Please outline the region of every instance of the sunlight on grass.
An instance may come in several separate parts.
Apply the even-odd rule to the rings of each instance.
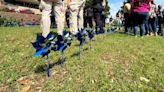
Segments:
[[[44,92],[75,92],[73,91],[82,92],[106,92],[110,91],[131,92],[131,91],[144,92],[142,91],[148,92],[152,91],[156,92],[160,92],[164,91],[164,37],[151,37],[137,38],[118,33],[114,33],[106,35],[104,39],[102,35],[100,35],[95,37],[93,43],[93,49],[89,49],[89,41],[86,42],[83,48],[81,59],[79,62],[77,56],[78,47],[78,43],[75,39],[72,45],[67,49],[65,53],[66,57],[65,56],[66,61],[64,65],[56,64],[51,68],[51,76],[48,80],[45,69],[45,59],[40,57],[33,58],[32,55],[35,51],[31,44],[31,42],[35,41],[36,33],[40,31],[39,27],[12,27],[8,28],[2,27],[0,29],[1,36],[0,37],[0,65],[0,91],[5,92],[15,91],[19,91],[26,86],[30,86],[30,90],[33,92],[41,90]],[[61,55],[58,51],[50,54],[50,60],[51,64],[58,61]],[[21,85],[22,81],[18,83],[19,78],[23,78],[23,84]]]

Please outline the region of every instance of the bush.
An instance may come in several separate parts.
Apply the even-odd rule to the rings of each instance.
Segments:
[[[10,26],[19,26],[20,22],[17,20],[13,18],[0,17],[0,26],[8,27],[8,26],[12,27]]]
[[[0,11],[7,12],[11,11],[6,7],[2,6],[0,7]]]

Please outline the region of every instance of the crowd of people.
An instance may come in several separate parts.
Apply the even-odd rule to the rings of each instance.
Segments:
[[[104,33],[104,29],[103,28],[105,25],[105,15],[103,18],[103,14],[106,4],[105,0],[93,0],[92,5],[91,7],[85,7],[86,0],[62,0],[64,1],[58,0],[55,1],[51,0],[39,0],[40,4],[40,6],[39,6],[42,11],[41,25],[43,38],[46,38],[50,32],[51,21],[50,17],[52,13],[54,13],[57,30],[58,35],[61,39],[63,34],[65,21],[66,20],[67,25],[72,35],[76,36],[77,33],[81,30],[83,30],[89,26],[90,28],[94,28],[96,33],[98,34],[100,33]],[[158,5],[158,8],[156,5],[153,0],[126,0],[128,1],[124,3],[123,9],[124,10],[117,13],[117,18],[119,22],[120,26],[122,24],[121,20],[124,20],[125,33],[129,33],[131,29],[133,29],[134,35],[136,38],[138,35],[138,27],[140,30],[140,36],[142,37],[145,35],[149,35],[153,36],[164,35],[164,30],[163,32],[164,24],[164,20],[163,15],[164,17],[164,11],[162,5]],[[95,23],[95,27],[94,24],[92,23]],[[94,18],[94,22],[93,21]]]
[[[92,18],[90,17],[94,17],[95,25],[96,32],[99,33],[103,32],[104,21],[102,18],[102,14],[106,5],[106,0],[93,0],[93,2],[92,7],[88,7],[87,9],[84,9],[86,1],[87,0],[38,0],[40,3],[39,8],[41,9],[42,13],[41,21],[41,25],[43,40],[46,39],[46,38],[50,32],[51,20],[51,16],[53,12],[55,16],[55,20],[57,29],[58,39],[62,39],[65,23],[65,19],[67,23],[67,25],[71,34],[76,37],[77,33],[81,30],[84,30],[87,26],[88,22],[91,28],[93,28]],[[87,12],[87,13],[84,12],[88,11]]]
[[[157,6],[154,2],[154,0],[127,0],[127,2],[125,2],[123,9],[124,17],[125,21],[124,22],[125,29],[125,33],[129,33],[131,29],[132,28],[133,28],[134,34],[137,38],[138,32],[138,26],[140,29],[140,36],[143,37],[144,35],[148,35],[155,36],[162,35],[163,37],[164,33],[164,10],[162,6],[163,5],[159,5]]]

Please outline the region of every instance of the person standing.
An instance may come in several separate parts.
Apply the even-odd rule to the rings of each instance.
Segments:
[[[92,28],[93,26],[93,22],[92,24],[93,20],[92,22],[93,16],[93,9],[90,7],[86,9],[86,16],[87,14],[86,19],[87,21],[85,25],[84,23],[86,29],[88,26],[87,26],[89,23],[89,27]]]
[[[158,17],[158,23],[159,27],[158,34],[164,36],[164,10],[162,6],[163,5],[158,5],[157,15]]]
[[[149,19],[149,26],[151,33],[150,31],[150,35],[154,35],[157,36],[158,34],[157,33],[157,29],[158,19],[156,13],[157,9],[156,11],[156,4],[155,6],[154,1],[151,1],[150,4]]]
[[[85,2],[87,0],[71,0],[69,5],[70,11],[70,32],[74,35],[75,35],[79,32],[77,31],[80,30],[84,29],[84,20],[83,16],[84,12],[83,14],[84,10]]]
[[[125,23],[124,25],[125,29],[125,33],[129,33],[131,28],[131,7],[130,0],[128,0],[125,4],[123,8],[124,15]]]
[[[136,38],[137,36],[138,27],[140,27],[140,36],[142,37],[144,34],[146,21],[148,20],[149,16],[148,17],[149,13],[149,9],[150,7],[149,3],[153,0],[131,0],[132,10],[132,14],[133,24],[134,34]]]
[[[119,30],[120,30],[123,23],[123,14],[122,10],[119,10],[116,14],[117,26]]]
[[[103,32],[104,30],[103,29],[103,25],[102,12],[104,11],[105,3],[104,4],[105,0],[93,0],[93,6],[94,18],[96,25],[96,32],[97,34]],[[103,5],[104,5],[104,6],[103,7]]]
[[[40,8],[42,12],[41,21],[41,26],[43,39],[45,39],[48,35],[50,32],[51,21],[50,16],[51,16],[51,12],[54,11],[55,15],[55,19],[57,26],[57,31],[58,37],[62,38],[63,33],[64,29],[65,15],[66,9],[69,3],[67,0],[38,0],[40,3],[39,8]],[[53,6],[54,8],[51,7]]]

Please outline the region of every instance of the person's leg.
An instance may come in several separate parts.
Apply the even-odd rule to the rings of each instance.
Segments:
[[[161,36],[164,36],[164,23],[162,23],[161,26]]]
[[[162,18],[160,17],[158,17],[158,25],[159,29],[158,30],[158,34],[160,35],[162,31],[162,21],[161,23]]]
[[[63,35],[64,28],[65,20],[66,6],[65,8],[62,4],[58,4],[54,6],[55,19],[56,21],[57,27],[57,31],[58,35]]]
[[[70,7],[70,11],[71,9],[70,14],[70,32],[74,35],[76,35],[78,32],[78,23],[77,25],[78,21],[77,22],[78,18],[77,20],[78,12],[78,5],[76,4],[71,4]]]
[[[145,24],[143,23],[139,26],[141,26],[140,31],[140,36],[144,36],[145,30]]]
[[[84,28],[87,28],[88,20],[89,18],[86,16],[84,16]]]
[[[156,37],[158,35],[157,32],[157,24],[158,20],[157,17],[154,17],[153,20],[153,31]]]
[[[100,33],[104,33],[103,26],[104,22],[103,24],[103,19],[102,12],[99,12],[100,20],[99,18],[99,23]]]
[[[133,27],[134,35],[137,36],[138,26],[138,19],[137,21],[138,14],[136,13],[132,13],[132,17],[133,21],[132,19],[133,23]]]
[[[101,25],[101,17],[99,13],[100,12],[94,12],[94,17],[96,25],[96,33],[99,33]]]
[[[140,29],[140,34],[141,32],[140,36],[143,36],[145,32],[145,28],[146,20],[147,22],[149,17],[148,12],[143,12],[145,13],[139,13],[139,17],[141,20],[140,19],[140,24],[141,28]]]
[[[128,19],[128,13],[125,13],[124,15],[125,21],[124,25],[125,31],[126,34],[128,31],[128,21],[129,17]]]
[[[152,18],[149,18],[149,30],[151,37],[153,35],[152,22]]]
[[[69,17],[67,14],[66,19],[67,27],[70,28]]]
[[[145,35],[149,35],[150,34],[149,27],[149,20],[150,19],[146,20],[145,27],[146,32]]]
[[[84,10],[84,6],[79,6],[78,19],[78,28],[79,30],[84,29],[84,16],[83,18],[84,12],[83,14]]]
[[[92,18],[93,17],[89,17],[88,20],[90,29],[91,28],[93,27]]]
[[[50,19],[52,7],[52,4],[50,3],[44,2],[46,1],[41,0],[40,5],[41,10],[42,8],[42,12],[41,23],[42,35],[45,39],[46,38],[50,32],[51,20]]]

